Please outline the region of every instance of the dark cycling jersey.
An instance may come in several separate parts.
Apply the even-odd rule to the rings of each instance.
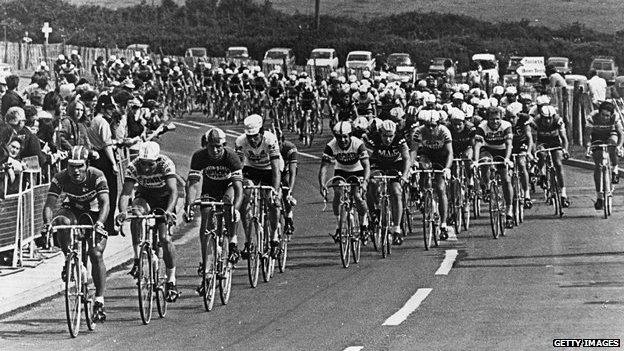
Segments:
[[[604,118],[597,109],[588,116],[586,126],[590,129],[590,133],[591,141],[606,141],[611,138],[617,137],[617,125],[622,123],[617,119],[617,114],[612,114],[608,118]]]
[[[531,116],[525,113],[519,113],[517,116],[517,120],[513,123],[512,127],[513,137],[513,146],[514,150],[518,150],[524,145],[526,146],[528,143],[528,137],[526,134],[526,125],[532,125],[534,122]]]
[[[138,185],[137,193],[152,195],[157,193],[160,197],[169,196],[170,193],[166,186],[167,179],[176,178],[176,169],[175,165],[171,159],[164,155],[160,155],[156,161],[155,167],[149,171],[149,173],[142,171],[138,165],[141,161],[138,159],[129,164],[126,172],[125,179],[128,180],[135,181]]]
[[[452,144],[454,155],[458,156],[463,153],[472,146],[476,133],[476,128],[473,124],[469,122],[465,122],[464,128],[461,132],[457,132],[452,128],[450,129],[452,138]]]
[[[541,116],[539,116],[534,119],[534,123],[537,135],[537,143],[546,145],[548,147],[554,147],[561,146],[560,132],[565,132],[565,127],[563,119],[558,116],[553,117],[548,122]]]
[[[202,195],[210,194],[212,189],[226,189],[231,182],[238,180],[242,181],[242,164],[235,151],[226,146],[223,155],[217,159],[210,158],[207,150],[203,149],[196,152],[192,156],[189,175],[189,181],[193,180],[198,181],[203,178],[202,191]]]
[[[371,168],[383,170],[402,170],[403,163],[402,154],[404,152],[409,152],[409,149],[406,140],[401,136],[397,134],[390,144],[386,145],[383,143],[379,134],[373,134],[369,141],[369,145],[372,151],[370,156]]]
[[[300,103],[301,105],[301,109],[304,111],[312,110],[313,108],[313,102],[315,101],[316,97],[313,91],[304,91],[301,95]]]
[[[78,183],[73,182],[70,177],[66,169],[56,174],[51,182],[48,194],[58,198],[64,192],[67,196],[64,202],[74,208],[87,211],[99,212],[97,196],[104,193],[108,194],[109,191],[105,176],[100,170],[92,167],[88,167],[86,173],[85,181]]]

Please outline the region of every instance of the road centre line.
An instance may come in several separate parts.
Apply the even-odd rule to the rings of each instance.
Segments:
[[[449,273],[458,254],[458,250],[446,250],[444,259],[437,271],[436,270],[435,275],[446,275]]]
[[[179,122],[175,121],[177,122],[174,122],[175,125],[179,125],[189,128],[196,129],[200,129],[200,127],[196,126],[183,123]]]
[[[430,288],[422,288],[417,290],[415,294],[406,302],[404,306],[386,320],[382,325],[385,326],[397,326],[401,324],[411,313],[415,311],[429,294],[433,290]]]
[[[350,346],[346,348],[342,351],[359,351],[363,349],[363,346]]]
[[[229,129],[227,129],[226,132],[231,133],[237,135],[237,136],[242,135],[242,133]]]

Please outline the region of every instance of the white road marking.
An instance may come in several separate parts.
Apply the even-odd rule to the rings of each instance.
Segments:
[[[447,275],[449,271],[450,272],[454,262],[457,257],[457,250],[446,250],[446,252],[444,255],[444,259],[442,263],[436,272],[435,275]]]
[[[346,348],[342,351],[359,351],[363,349],[363,346],[350,346]]]
[[[450,271],[456,258],[458,254],[458,250],[446,250],[444,259],[439,268],[435,273],[435,275],[447,275]]]
[[[402,308],[386,320],[382,325],[385,326],[397,326],[401,324],[411,313],[417,309],[422,302],[429,294],[433,290],[430,288],[422,288],[417,290],[415,294],[408,300]]]
[[[177,122],[174,122],[175,125],[179,125],[189,128],[196,129],[200,129],[200,127],[196,126],[183,123],[179,122],[175,121]]]
[[[226,132],[234,134],[237,136],[242,135],[242,133],[229,129],[227,129]]]
[[[214,126],[209,124],[195,121],[192,120],[188,120],[189,123],[192,123],[198,125],[205,126],[207,127],[214,128]]]
[[[318,156],[306,153],[299,151],[298,150],[298,154],[299,154],[306,157],[314,159],[322,159]]]

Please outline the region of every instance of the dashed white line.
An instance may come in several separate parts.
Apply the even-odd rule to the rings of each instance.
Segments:
[[[411,313],[415,311],[429,294],[433,290],[430,288],[422,288],[417,290],[415,294],[408,300],[402,308],[386,320],[382,325],[385,326],[397,326],[401,324]]]
[[[196,129],[200,129],[200,127],[196,126],[183,123],[179,122],[175,121],[177,122],[174,122],[175,125],[179,125],[189,128]]]
[[[242,133],[229,129],[227,129],[226,132],[234,134],[238,136],[242,134]]]
[[[363,349],[363,346],[350,346],[346,348],[342,351],[359,351]]]
[[[444,259],[437,271],[436,270],[435,275],[447,275],[450,271],[456,258],[458,254],[458,250],[446,250]]]

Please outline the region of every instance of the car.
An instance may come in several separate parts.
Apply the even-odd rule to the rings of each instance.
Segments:
[[[185,57],[198,58],[206,58],[207,56],[207,49],[202,47],[191,47],[193,48],[188,48],[185,53]]]
[[[563,75],[571,74],[572,72],[571,64],[569,58],[565,57],[549,57],[547,61],[547,65],[553,66],[557,72]]]
[[[290,67],[294,65],[296,60],[293,50],[289,48],[272,48],[265,52],[264,58],[262,62],[263,66],[270,65],[282,65],[286,64],[287,67]]]
[[[415,67],[411,66],[400,66],[395,69],[395,74],[399,76],[401,82],[406,82],[415,83],[416,81],[416,71]]]
[[[407,53],[393,53],[388,56],[386,61],[390,71],[395,71],[399,67],[409,67],[414,68],[412,63],[411,56]]]
[[[483,53],[481,54],[474,54],[472,57],[472,61],[477,64],[482,68],[480,73],[484,76],[489,74],[489,80],[491,84],[496,84],[499,80],[499,65],[498,60],[494,54]]]
[[[442,76],[446,70],[446,65],[451,65],[456,72],[456,63],[453,59],[449,58],[439,57],[434,57],[430,62],[428,71],[429,75],[436,77]]]
[[[368,51],[351,51],[348,55],[344,66],[348,69],[367,69],[373,72],[376,60],[373,56],[372,52]]]
[[[147,44],[131,44],[127,46],[126,50],[132,50],[136,52],[139,52],[142,57],[149,55],[150,51],[150,46]]]
[[[248,47],[238,46],[232,46],[234,47],[229,47],[226,51],[226,59],[249,59]]]
[[[575,82],[579,82],[579,87],[581,87],[582,88],[584,92],[588,92],[588,87],[587,82],[588,80],[586,76],[582,75],[574,75],[570,74],[565,76],[566,83],[569,88],[573,88],[575,84]]]
[[[317,48],[311,51],[310,57],[307,62],[307,66],[311,66],[328,67],[334,70],[338,69],[339,61],[337,55],[336,50],[332,48]]]
[[[615,79],[618,75],[619,69],[615,62],[613,57],[603,56],[598,56],[593,59],[590,65],[590,70],[596,70],[598,76],[604,79],[609,83],[615,83]]]
[[[523,58],[524,57],[518,56],[513,56],[509,58],[508,65],[507,64],[506,74],[517,74],[517,68],[522,65],[521,62]]]

